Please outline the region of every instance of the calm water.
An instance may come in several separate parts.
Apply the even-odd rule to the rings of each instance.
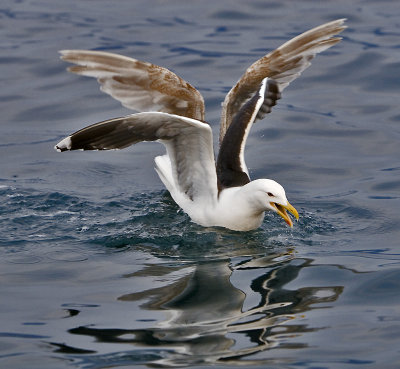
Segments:
[[[400,178],[400,122],[399,99],[400,73],[400,9],[397,1],[216,1],[98,1],[3,0],[0,6],[0,77],[1,81],[0,164],[0,367],[9,369],[189,367],[338,368],[400,368]],[[252,178],[271,177],[284,185],[290,200],[302,217],[291,231],[278,217],[269,214],[260,230],[244,233],[202,228],[190,222],[171,200],[153,170],[153,157],[164,151],[158,144],[143,144],[118,152],[78,152],[59,154],[52,147],[61,138],[87,124],[129,113],[119,103],[99,92],[96,81],[68,74],[56,51],[65,48],[99,49],[116,52],[169,67],[198,88],[205,97],[208,120],[217,134],[221,100],[248,65],[289,38],[318,24],[346,16],[349,23],[342,42],[316,58],[311,68],[285,91],[282,99],[269,117],[254,127],[246,154]]]

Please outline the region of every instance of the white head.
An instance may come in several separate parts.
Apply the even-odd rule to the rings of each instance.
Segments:
[[[284,188],[278,182],[268,179],[258,179],[246,184],[242,189],[246,194],[247,199],[249,203],[255,210],[260,212],[269,211],[273,211],[281,216],[290,227],[294,226],[291,220],[286,211],[289,211],[298,220],[299,216],[297,211],[287,200]]]

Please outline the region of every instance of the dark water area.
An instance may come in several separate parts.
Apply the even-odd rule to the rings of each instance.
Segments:
[[[303,368],[400,368],[400,144],[399,88],[400,84],[400,9],[397,1],[196,1],[93,1],[3,0],[0,6],[0,107],[0,367],[9,369],[190,367]],[[142,144],[121,151],[57,153],[52,147],[63,137],[88,124],[131,113],[107,95],[101,93],[95,80],[68,74],[58,56],[59,49],[84,49],[112,51],[167,67],[198,88],[206,100],[206,117],[217,137],[221,102],[231,87],[250,64],[295,35],[325,22],[344,17],[348,19],[342,42],[316,57],[311,67],[285,90],[282,98],[269,116],[254,126],[248,141],[246,159],[252,178],[273,178],[284,186],[290,202],[299,210],[300,219],[291,230],[277,217],[269,213],[260,229],[243,233],[194,225],[167,194],[153,169],[153,158],[164,150],[159,144]]]

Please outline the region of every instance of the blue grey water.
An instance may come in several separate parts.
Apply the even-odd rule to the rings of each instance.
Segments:
[[[333,368],[400,368],[400,127],[399,93],[400,81],[400,9],[396,0],[380,1],[246,1],[78,0],[66,1],[35,0],[2,0],[0,7],[0,109],[0,367],[11,369],[85,369],[162,367]],[[221,101],[248,65],[290,38],[314,26],[342,17],[349,18],[343,41],[317,57],[308,71],[287,88],[272,114],[254,127],[245,154],[252,178],[273,178],[283,185],[292,204],[300,211],[300,221],[290,230],[279,217],[268,214],[260,230],[242,233],[196,226],[174,204],[153,170],[153,157],[164,151],[160,144],[142,144],[121,151],[56,153],[52,147],[63,137],[88,124],[131,113],[107,95],[101,93],[95,80],[66,73],[66,65],[58,57],[58,50],[75,48],[112,51],[170,68],[199,89],[205,98],[208,120],[217,136]]]

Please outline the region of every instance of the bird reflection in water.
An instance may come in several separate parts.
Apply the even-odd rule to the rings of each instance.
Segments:
[[[84,326],[71,329],[68,333],[95,337],[97,342],[131,344],[140,350],[143,360],[143,355],[147,356],[147,364],[169,367],[206,364],[265,364],[268,359],[252,358],[253,354],[273,348],[304,348],[304,343],[295,342],[295,338],[318,328],[308,328],[306,324],[296,321],[314,304],[335,301],[342,292],[343,286],[307,287],[296,290],[285,289],[286,285],[295,280],[303,268],[312,267],[312,259],[294,259],[290,251],[284,255],[273,254],[257,258],[243,258],[235,264],[233,260],[205,261],[183,267],[190,271],[171,284],[137,293],[126,294],[119,297],[120,302],[145,301],[141,305],[142,309],[164,311],[168,318],[152,327],[144,329],[107,329]],[[177,271],[177,266],[162,266],[158,265],[147,265],[144,270],[131,274],[126,278],[164,276]],[[126,352],[124,360],[119,351],[118,358],[119,365],[132,364],[133,352]],[[101,355],[108,362],[113,361],[112,354]],[[248,280],[249,273],[253,278]]]

